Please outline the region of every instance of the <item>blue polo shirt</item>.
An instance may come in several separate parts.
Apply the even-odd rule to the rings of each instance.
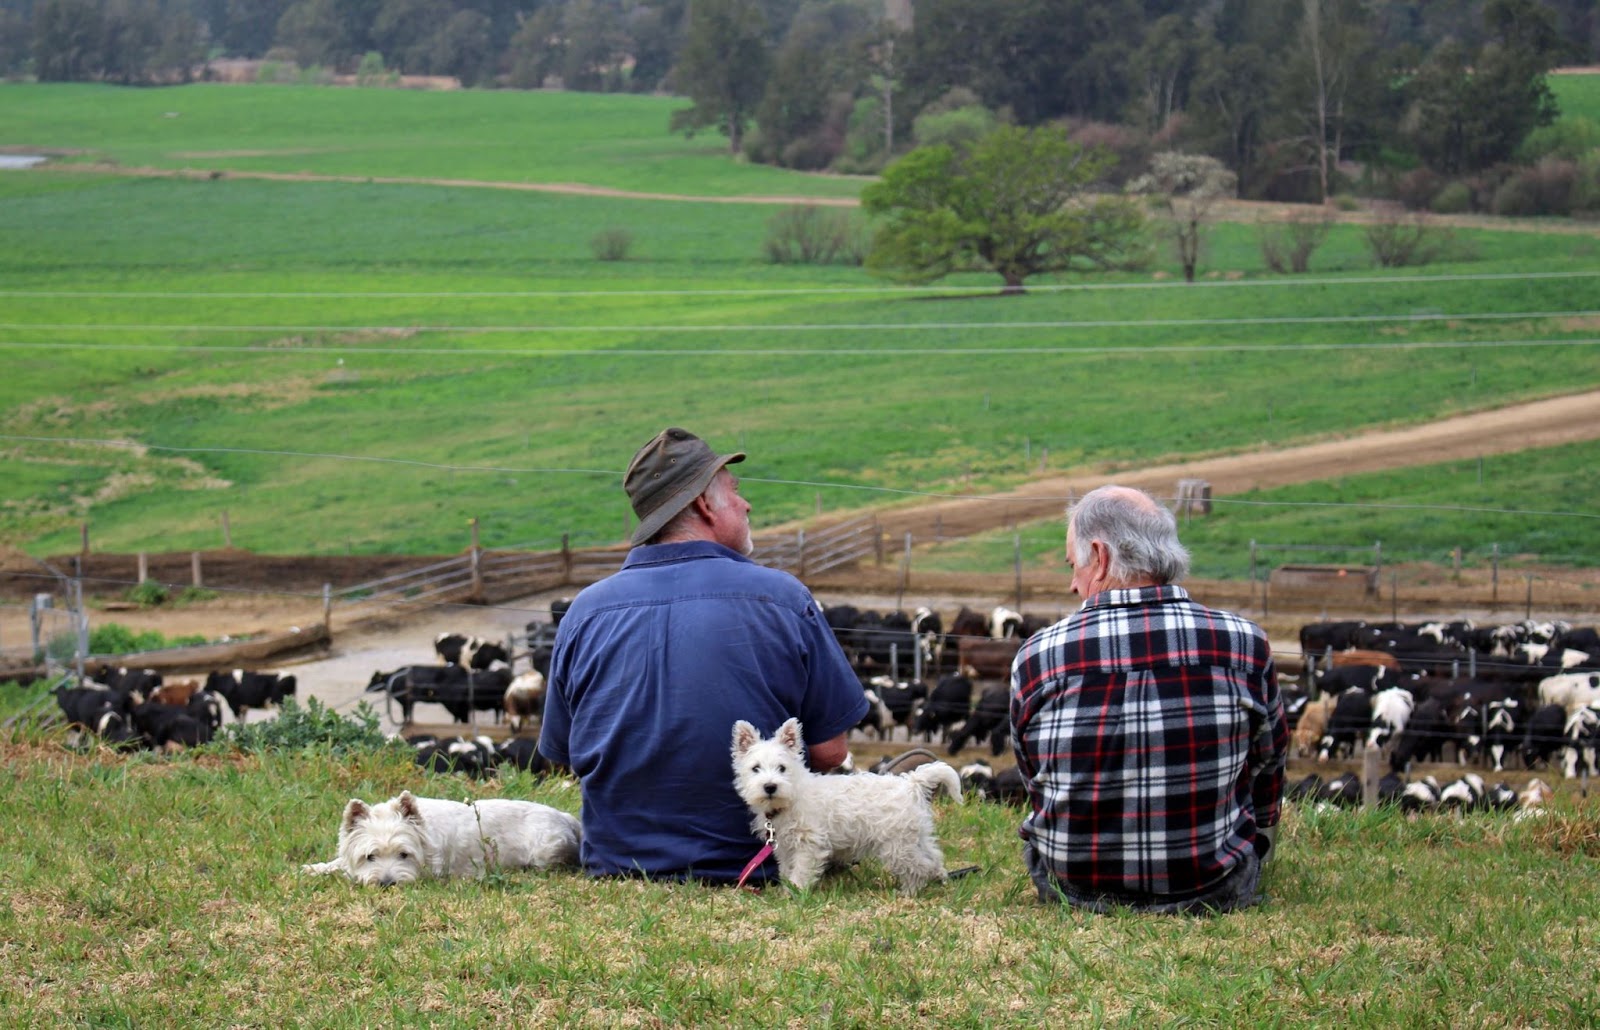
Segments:
[[[734,789],[731,755],[732,724],[742,718],[768,736],[789,717],[799,717],[807,743],[827,741],[852,728],[868,711],[864,692],[808,590],[789,574],[761,566],[719,544],[699,541],[635,547],[620,572],[581,591],[560,623],[550,668],[539,750],[547,759],[570,766],[582,781],[583,864],[590,873],[734,881],[758,849],[749,811]],[[753,880],[777,875],[771,859]]]

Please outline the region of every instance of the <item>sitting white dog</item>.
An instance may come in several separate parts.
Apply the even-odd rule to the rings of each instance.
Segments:
[[[398,797],[372,806],[352,798],[344,810],[335,859],[328,862],[303,865],[302,872],[319,875],[341,872],[358,884],[386,886],[409,883],[423,877],[481,876],[491,867],[545,869],[556,865],[577,865],[581,838],[580,822],[570,814],[536,802],[491,798],[468,803],[414,796],[405,790]]]
[[[791,718],[768,740],[751,724],[740,719],[733,726],[732,753],[736,789],[755,816],[752,831],[771,840],[782,877],[801,889],[813,886],[831,862],[847,864],[864,857],[876,857],[896,877],[901,894],[913,895],[931,880],[947,878],[942,854],[935,837],[930,797],[941,788],[958,801],[962,798],[960,780],[954,769],[942,762],[931,762],[903,775],[856,774],[839,776],[814,774],[804,765],[800,722]]]

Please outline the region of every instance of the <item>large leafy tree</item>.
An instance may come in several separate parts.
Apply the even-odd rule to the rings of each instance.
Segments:
[[[1509,159],[1529,132],[1554,120],[1558,109],[1544,77],[1562,47],[1551,13],[1534,0],[1489,0],[1483,18],[1491,40],[1475,52],[1451,40],[1436,47],[1408,85],[1411,108],[1407,116],[1411,140],[1430,167],[1450,175],[1475,171]]]
[[[692,107],[673,112],[671,129],[692,134],[699,129],[714,125],[729,138],[731,154],[741,151],[744,133],[765,91],[770,62],[765,14],[757,0],[693,0],[688,10],[686,38],[674,76],[675,88],[694,102]]]
[[[1022,292],[1025,280],[1035,275],[1081,267],[1115,267],[1133,261],[1144,249],[1143,218],[1136,204],[1121,196],[1094,196],[1088,191],[1112,163],[1110,155],[1074,144],[1061,128],[1003,126],[967,147],[934,146],[915,149],[886,169],[881,180],[865,188],[862,197],[866,210],[887,220],[876,236],[866,264],[871,271],[904,281],[927,283],[963,268],[985,267],[1002,276],[1006,292]]]

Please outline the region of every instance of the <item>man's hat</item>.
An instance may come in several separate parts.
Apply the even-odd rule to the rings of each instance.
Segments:
[[[625,474],[624,485],[634,512],[640,521],[629,542],[636,547],[653,537],[674,517],[705,491],[719,470],[726,465],[743,461],[746,456],[743,451],[719,456],[702,439],[682,428],[667,428],[636,452]]]

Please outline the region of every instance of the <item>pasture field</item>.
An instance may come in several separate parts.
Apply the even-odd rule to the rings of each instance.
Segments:
[[[1455,547],[1462,547],[1462,565],[1488,568],[1495,544],[1502,560],[1531,559],[1549,565],[1592,567],[1600,564],[1594,544],[1598,523],[1593,500],[1600,495],[1600,441],[1487,456],[1479,461],[1455,461],[1216,498],[1211,516],[1187,518],[1179,529],[1198,579],[1242,579],[1250,575],[1250,541],[1258,543],[1262,568],[1282,562],[1370,563],[1374,542],[1381,542],[1385,561],[1451,563]],[[1018,545],[1027,564],[1061,564],[1064,529],[1061,518],[949,542],[917,557],[918,568],[951,571],[990,571],[1012,565]],[[1272,547],[1325,544],[1325,550],[1275,551]]]
[[[979,864],[981,873],[900,899],[882,869],[869,861],[799,894],[779,886],[754,895],[718,888],[493,870],[484,878],[378,890],[299,873],[300,864],[330,858],[346,798],[384,799],[406,788],[431,796],[532,798],[575,812],[579,795],[568,781],[513,772],[489,784],[423,774],[402,748],[332,757],[324,750],[154,758],[70,753],[49,737],[19,737],[1,747],[0,876],[9,894],[0,916],[0,1004],[15,1025],[358,1026],[431,1024],[1027,1027],[1108,1025],[1585,1026],[1600,1009],[1594,917],[1600,830],[1593,801],[1564,793],[1549,817],[1517,823],[1500,814],[1406,820],[1395,814],[1286,810],[1278,858],[1264,873],[1265,907],[1211,919],[1131,915],[1093,916],[1038,905],[1022,867],[1015,832],[1022,810],[987,802],[941,803],[936,818],[949,865]]]
[[[1555,74],[1547,77],[1547,82],[1557,99],[1561,117],[1584,117],[1600,124],[1600,74]]]
[[[510,183],[576,183],[622,190],[709,196],[756,194],[855,197],[860,179],[805,174],[728,159],[726,140],[713,132],[690,139],[667,131],[672,112],[688,102],[670,97],[525,91],[441,91],[201,84],[140,90],[92,84],[10,84],[0,85],[0,144],[13,151],[34,147],[77,163],[107,163],[133,168],[181,169],[189,168],[347,176],[411,177]]]
[[[226,510],[235,546],[266,553],[450,553],[467,546],[467,519],[478,518],[485,547],[615,543],[631,523],[618,481],[631,449],[664,425],[679,424],[753,455],[741,469],[758,526],[931,494],[980,494],[1047,470],[1110,466],[1279,444],[1458,412],[1596,385],[1600,287],[1592,236],[1458,229],[1454,261],[1405,272],[1372,269],[1357,226],[1337,226],[1304,278],[1265,274],[1253,225],[1218,226],[1200,284],[1178,284],[1165,251],[1142,273],[1042,280],[1026,297],[995,298],[993,278],[967,274],[925,291],[890,288],[850,266],[771,266],[760,257],[772,206],[622,199],[414,185],[145,178],[38,171],[0,176],[0,439],[11,473],[0,482],[0,541],[40,554],[74,550],[86,515],[99,550],[217,547]],[[417,132],[336,123],[384,175],[407,171],[418,152],[474,147],[474,122],[429,115],[441,94],[208,86],[211,134],[290,133],[299,105],[419,104]],[[191,95],[182,91],[0,86],[0,120],[21,118],[59,103],[62,138],[142,139],[121,105]],[[602,168],[607,140],[582,144],[581,99],[538,94],[526,102],[564,103],[562,158]],[[596,261],[589,238],[613,226],[634,236],[627,261]],[[679,151],[667,179],[698,181],[692,148]],[[224,102],[283,106],[256,119],[219,113]]]

